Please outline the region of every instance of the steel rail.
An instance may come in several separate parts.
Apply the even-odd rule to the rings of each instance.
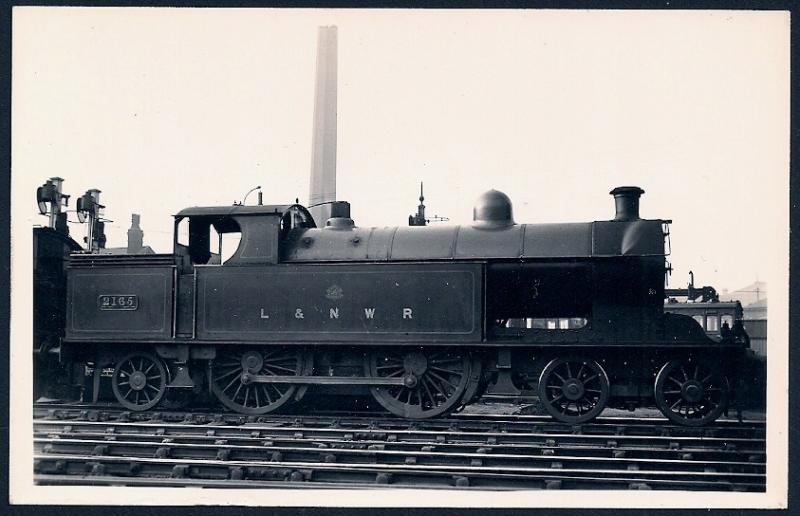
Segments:
[[[405,482],[401,476],[390,477],[381,482],[379,473],[374,480],[353,480],[346,482],[329,480],[319,481],[312,479],[304,479],[299,482],[291,482],[284,480],[245,480],[193,478],[110,476],[76,474],[72,475],[40,474],[34,475],[34,481],[37,485],[80,486],[129,486],[162,487],[239,488],[318,489],[386,489],[389,483],[392,489],[419,489],[434,490],[443,488],[465,490],[498,491],[508,491],[554,489],[654,489],[724,491],[764,491],[763,485],[756,483],[747,483],[653,480],[646,483],[624,478],[610,479],[586,477],[549,476],[545,478],[528,478],[514,482],[508,479],[501,484],[478,481],[466,482],[471,477],[458,477],[446,483],[434,484],[430,482]]]
[[[571,426],[567,423],[558,422],[548,415],[530,414],[488,414],[468,412],[469,405],[465,411],[453,413],[445,417],[424,421],[443,424],[461,423],[465,421],[484,422],[490,421],[500,424],[556,424]],[[386,421],[400,422],[408,421],[383,412],[367,412],[355,413],[351,411],[319,410],[312,414],[271,414],[258,417],[269,417],[279,419],[301,418],[306,419],[344,418],[363,419],[382,419]],[[581,425],[644,426],[654,426],[684,429],[694,428],[676,425],[664,417],[606,416],[601,415],[591,422]],[[34,406],[34,411],[62,410],[71,411],[92,410],[113,413],[131,412],[113,403],[81,403],[37,402]],[[138,413],[145,417],[155,412],[163,414],[171,412],[182,415],[192,413],[200,416],[205,415],[235,417],[248,417],[234,412],[226,411],[218,407],[196,407],[192,410],[180,410],[158,409],[154,411]],[[757,419],[745,419],[741,421],[731,418],[720,418],[711,425],[699,429],[751,426],[765,428],[765,420]],[[44,413],[39,412],[38,418]]]
[[[156,422],[218,422],[232,425],[257,424],[349,427],[354,429],[367,427],[390,430],[399,429],[429,429],[439,431],[444,429],[484,431],[492,424],[496,430],[509,431],[572,433],[611,435],[681,436],[712,437],[763,436],[765,431],[763,427],[746,425],[719,427],[684,427],[650,423],[627,425],[619,423],[610,424],[593,422],[579,425],[571,425],[553,421],[538,422],[502,421],[493,422],[478,420],[411,420],[380,418],[308,416],[299,418],[283,416],[252,416],[213,414],[198,414],[190,412],[155,412],[147,414],[140,414],[121,411],[112,415],[104,411],[81,411],[69,413],[52,409],[35,415],[37,420],[56,421],[80,421],[85,420],[111,422],[115,421]]]
[[[644,471],[679,471],[683,473],[698,470],[707,471],[722,468],[734,468],[752,470],[747,473],[763,474],[766,465],[762,463],[735,461],[701,461],[678,459],[657,459],[622,457],[549,456],[541,455],[496,453],[476,453],[441,451],[417,451],[374,449],[313,449],[288,446],[269,446],[196,443],[118,441],[67,439],[34,439],[35,448],[49,454],[57,454],[59,449],[65,449],[65,454],[102,450],[102,455],[116,456],[113,451],[122,452],[125,457],[151,457],[158,449],[167,450],[173,457],[176,452],[201,452],[199,457],[186,458],[215,459],[222,452],[229,455],[234,453],[242,460],[252,460],[266,455],[286,457],[290,455],[307,459],[318,459],[322,454],[327,462],[337,462],[344,456],[351,461],[366,458],[369,464],[379,460],[383,464],[398,460],[442,464],[446,461],[484,466],[495,465],[509,465],[517,467],[523,464],[556,463],[563,465],[569,463],[579,463],[640,469]]]
[[[383,436],[390,441],[402,438],[409,440],[451,439],[461,442],[488,442],[492,443],[529,442],[535,438],[554,440],[563,443],[605,443],[612,436],[581,433],[504,432],[495,430],[487,431],[393,429],[362,428],[357,430],[348,428],[330,427],[323,428],[296,426],[272,426],[253,423],[244,425],[234,426],[211,424],[202,425],[158,422],[141,422],[137,423],[113,422],[114,427],[127,428],[158,429],[165,434],[168,429],[175,431],[206,433],[210,431],[232,434],[267,432],[272,435],[286,434],[308,436],[319,436],[334,435],[346,440],[354,440],[368,436]],[[680,447],[691,443],[718,444],[721,448],[761,443],[762,439],[735,437],[653,436],[631,435],[616,435],[612,438],[618,443],[665,443],[667,447]],[[56,430],[65,426],[98,427],[108,427],[110,423],[99,421],[46,421],[38,420],[34,423],[40,428],[47,427]]]
[[[491,453],[499,451],[503,453],[524,452],[554,455],[579,454],[583,456],[601,456],[605,455],[653,458],[664,456],[690,457],[695,460],[718,461],[727,456],[736,457],[747,456],[750,463],[760,462],[765,455],[762,441],[758,447],[750,449],[734,448],[720,449],[716,447],[671,447],[667,448],[620,446],[614,441],[610,441],[601,446],[592,447],[564,445],[556,442],[503,444],[444,442],[434,440],[420,442],[373,440],[343,441],[333,438],[254,437],[241,435],[223,436],[213,434],[169,434],[170,442],[200,443],[224,441],[232,446],[257,442],[263,447],[268,443],[272,446],[299,446],[303,445],[317,449],[325,445],[333,449],[348,448],[368,449],[372,448],[406,450],[411,449],[424,451],[438,449],[467,451],[474,450],[478,453]],[[67,438],[88,440],[95,439],[112,442],[122,439],[140,442],[164,442],[164,434],[119,433],[112,427],[107,427],[104,432],[34,432],[34,438],[62,439]]]
[[[303,489],[355,489],[386,489],[385,485],[375,483],[369,484],[362,484],[339,482],[316,482],[312,481],[296,482],[288,482],[281,480],[247,480],[186,478],[130,477],[90,475],[68,475],[40,474],[34,476],[34,483],[38,485],[79,486],[130,486],[153,487],[195,487],[219,489],[258,488]],[[419,484],[421,485],[396,485],[392,488],[424,489],[437,490],[438,486]],[[492,490],[504,491],[512,490],[513,488],[496,487]]]
[[[686,472],[564,468],[428,465],[400,465],[345,463],[328,464],[323,462],[315,463],[289,462],[201,460],[193,459],[140,458],[81,455],[60,455],[55,457],[44,455],[34,455],[36,474],[47,473],[48,465],[56,470],[52,473],[63,474],[71,465],[78,474],[87,472],[87,467],[97,474],[105,475],[109,466],[121,467],[121,472],[131,474],[140,473],[142,468],[154,465],[171,472],[171,476],[193,477],[225,473],[234,477],[234,471],[250,475],[291,472],[289,478],[292,482],[307,479],[323,480],[330,474],[335,481],[354,476],[362,481],[367,477],[374,478],[376,483],[383,483],[378,475],[383,474],[387,477],[383,482],[387,483],[399,476],[414,477],[428,482],[432,477],[447,478],[455,481],[455,485],[471,485],[472,480],[495,481],[548,481],[593,479],[603,485],[624,483],[646,485],[667,481],[673,486],[682,484],[687,487],[700,482],[706,487],[722,490],[735,489],[738,483],[746,489],[761,489],[765,481],[765,475],[744,473]],[[467,481],[460,482],[461,477]]]
[[[142,443],[161,443],[192,444],[223,443],[229,447],[256,446],[262,449],[266,446],[303,447],[318,449],[325,447],[335,450],[344,449],[414,451],[443,451],[469,453],[504,453],[529,455],[533,454],[553,456],[613,457],[642,458],[651,460],[677,458],[684,460],[715,462],[731,462],[735,459],[745,459],[748,464],[762,464],[765,457],[764,445],[753,448],[677,447],[660,448],[641,446],[621,446],[615,441],[609,441],[600,446],[567,445],[552,441],[510,444],[462,443],[456,442],[426,441],[420,442],[373,440],[345,441],[331,438],[257,437],[246,435],[224,436],[191,434],[187,435],[171,434],[165,438],[163,434],[120,433],[109,427],[103,432],[36,432],[33,437],[54,441],[73,439],[84,441],[97,440],[112,443],[123,441]]]

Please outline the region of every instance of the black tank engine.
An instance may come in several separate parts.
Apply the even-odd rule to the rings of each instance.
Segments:
[[[332,393],[371,395],[383,408],[401,417],[422,418],[444,415],[478,398],[485,391],[536,389],[545,409],[557,419],[576,423],[591,420],[607,406],[627,408],[655,403],[668,418],[681,424],[700,425],[714,421],[725,409],[735,392],[730,383],[748,344],[739,335],[713,339],[690,317],[664,312],[665,244],[669,221],[640,219],[638,207],[642,189],[624,186],[613,190],[617,212],[613,220],[564,224],[519,224],[514,221],[511,202],[505,194],[492,190],[479,197],[471,226],[356,228],[345,202],[336,202],[324,227],[317,227],[308,210],[299,204],[187,208],[176,215],[173,254],[117,255],[70,253],[65,269],[64,329],[57,351],[62,362],[92,365],[95,374],[112,367],[111,387],[119,403],[132,410],[150,410],[170,393],[209,389],[228,409],[247,414],[264,414],[301,399],[310,387]],[[231,254],[225,245],[238,239]],[[41,239],[56,233],[38,231]]]

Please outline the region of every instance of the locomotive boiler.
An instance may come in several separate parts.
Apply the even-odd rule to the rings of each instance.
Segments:
[[[440,417],[478,398],[489,385],[505,382],[536,389],[545,409],[558,420],[577,423],[595,418],[605,407],[631,407],[656,404],[666,417],[683,425],[702,425],[715,420],[726,408],[734,393],[730,382],[748,345],[736,335],[712,340],[692,318],[664,312],[665,244],[669,221],[639,218],[640,187],[612,189],[617,213],[612,220],[563,224],[517,224],[510,199],[494,189],[477,199],[472,224],[459,226],[362,228],[355,225],[346,202],[335,202],[324,227],[318,227],[306,208],[298,204],[186,208],[175,215],[174,253],[145,255],[70,254],[66,269],[65,327],[58,352],[62,360],[92,365],[96,377],[102,369],[112,367],[111,387],[118,402],[132,411],[152,409],[168,394],[206,388],[227,408],[247,415],[265,414],[301,399],[310,387],[330,393],[359,393],[373,397],[387,411],[406,418]],[[239,240],[232,254],[221,247],[234,236]]]

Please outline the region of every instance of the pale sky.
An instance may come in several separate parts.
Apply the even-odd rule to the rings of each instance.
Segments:
[[[145,242],[160,252],[171,251],[171,215],[186,206],[230,204],[256,185],[263,186],[265,203],[307,202],[317,26],[337,24],[339,39],[338,198],[350,201],[357,226],[404,225],[417,206],[418,182],[424,180],[428,215],[445,215],[454,223],[470,223],[475,196],[492,187],[510,195],[517,223],[597,221],[613,217],[612,187],[635,184],[645,189],[641,210],[643,217],[672,219],[672,287],[685,285],[691,268],[698,284],[735,289],[767,276],[768,268],[782,266],[787,256],[770,252],[788,237],[789,18],[778,12],[455,11],[451,12],[67,8],[14,8],[12,210],[23,229],[47,219],[36,215],[35,188],[54,174],[66,178],[65,189],[74,199],[90,188],[102,189],[101,200],[106,206],[108,246],[124,246],[131,213],[141,213]],[[82,238],[85,228],[72,224],[73,237]]]

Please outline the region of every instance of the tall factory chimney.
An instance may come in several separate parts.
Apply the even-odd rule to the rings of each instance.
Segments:
[[[309,202],[309,206],[336,200],[336,162],[337,140],[337,27],[333,26],[319,27],[318,34],[313,131]],[[309,209],[318,227],[323,227],[331,214],[331,204],[324,204]]]
[[[127,232],[128,241],[127,250],[127,254],[141,254],[143,249],[143,232],[140,227],[140,214],[132,214],[132,222],[131,227]]]

